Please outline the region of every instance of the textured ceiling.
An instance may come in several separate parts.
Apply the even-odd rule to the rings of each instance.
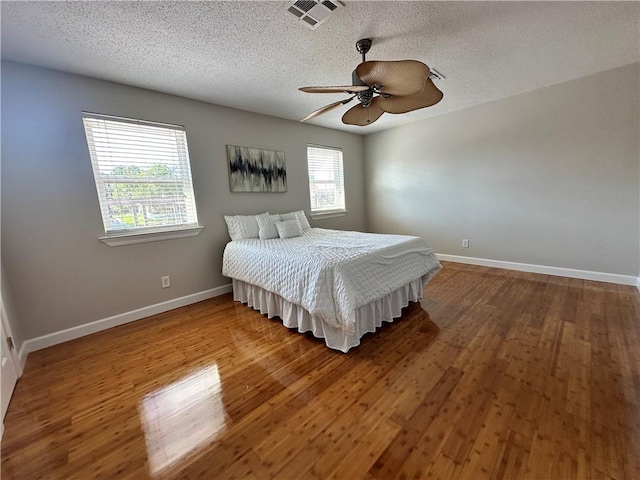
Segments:
[[[418,59],[447,76],[436,84],[446,95],[438,105],[403,115],[386,114],[375,124],[365,127],[344,126],[339,120],[349,105],[311,120],[312,124],[365,134],[628,64],[640,60],[640,3],[632,2],[348,2],[315,30],[310,30],[285,12],[289,2],[256,1],[206,2],[105,1],[97,2],[1,2],[1,58],[123,83],[267,115],[297,120],[323,105],[346,98],[339,94],[310,94],[297,91],[300,86],[350,84],[350,73],[361,60],[354,43],[360,38],[371,37],[374,41],[368,60]]]

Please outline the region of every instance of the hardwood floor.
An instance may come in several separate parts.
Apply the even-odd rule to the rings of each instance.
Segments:
[[[573,479],[640,479],[640,294],[632,287],[447,263],[426,288],[424,300],[407,308],[402,319],[365,338],[361,346],[345,354],[327,349],[321,341],[294,332],[223,296],[30,354],[8,412],[2,442],[2,479],[79,478],[304,479],[308,478]]]

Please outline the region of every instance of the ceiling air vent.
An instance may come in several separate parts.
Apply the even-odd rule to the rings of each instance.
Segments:
[[[294,16],[306,26],[312,29],[314,29],[326,21],[330,14],[341,6],[340,2],[327,0],[297,0],[288,7],[287,11]]]

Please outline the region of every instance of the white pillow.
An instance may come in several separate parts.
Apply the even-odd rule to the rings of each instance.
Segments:
[[[297,219],[299,222],[302,230],[307,230],[311,228],[307,218],[303,210],[298,211],[290,212],[289,213],[281,214],[281,220],[284,221],[295,219]]]
[[[302,231],[302,227],[299,223],[299,221],[296,213],[294,212],[289,212],[291,213],[280,214],[280,221],[293,221],[291,220],[297,221]]]
[[[292,212],[288,213],[280,214],[281,221],[285,221],[297,219],[297,215],[296,212]]]
[[[275,222],[280,221],[280,215],[271,215],[267,212],[256,216],[256,220],[258,224],[259,230],[258,235],[261,240],[271,239],[279,237],[278,231],[276,227]]]
[[[299,211],[294,212],[297,216],[299,222],[303,230],[307,230],[311,228],[311,227],[305,214],[303,210],[299,210]]]
[[[228,230],[231,240],[237,240],[255,238],[259,238],[259,227],[256,219],[256,215],[243,215],[229,216],[225,215],[224,217],[228,227]]]
[[[298,218],[279,222],[275,223],[279,236],[284,239],[302,236],[302,230],[299,223]]]

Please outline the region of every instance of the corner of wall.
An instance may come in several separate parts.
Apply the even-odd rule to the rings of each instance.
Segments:
[[[18,364],[19,376],[21,376],[24,371],[29,352],[27,350],[26,346],[26,342],[24,342],[19,346],[21,347],[16,346],[17,353],[18,359]]]

